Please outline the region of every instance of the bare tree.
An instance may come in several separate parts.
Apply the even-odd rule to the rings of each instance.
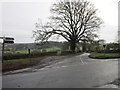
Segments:
[[[95,9],[94,5],[87,1],[81,0],[75,0],[71,1],[67,0],[68,1],[64,0],[65,1],[60,1],[56,3],[54,3],[51,9],[52,14],[53,14],[50,18],[50,22],[46,23],[48,24],[43,25],[39,23],[36,23],[36,30],[34,32],[33,36],[35,37],[36,41],[42,41],[42,42],[49,39],[52,35],[57,34],[60,36],[64,37],[70,44],[71,49],[74,53],[76,45],[79,41],[85,40],[83,41],[88,40],[88,42],[91,38],[98,36],[92,32],[98,30],[98,29],[102,23],[102,21],[97,15],[97,9]]]

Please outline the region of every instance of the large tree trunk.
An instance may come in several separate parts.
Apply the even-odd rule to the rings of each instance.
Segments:
[[[70,48],[73,54],[74,52],[75,54],[76,42],[75,41],[71,41],[70,44]]]

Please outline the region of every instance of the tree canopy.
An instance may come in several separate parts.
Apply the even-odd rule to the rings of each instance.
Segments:
[[[75,0],[71,1],[67,0],[62,0],[64,1],[59,1],[53,4],[50,11],[52,12],[52,16],[50,17],[50,21],[48,22],[44,25],[41,23],[36,23],[36,30],[34,32],[33,36],[34,36],[36,41],[42,41],[40,42],[47,41],[52,35],[56,34],[65,38],[70,44],[71,49],[74,53],[76,45],[79,41],[86,41],[93,40],[95,36],[96,38],[97,36],[94,32],[98,30],[103,22],[97,15],[97,9],[95,9],[94,5],[87,1],[83,0]]]

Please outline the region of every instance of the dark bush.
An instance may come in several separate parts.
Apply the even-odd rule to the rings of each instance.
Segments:
[[[100,50],[102,51],[98,51],[98,53],[120,53],[120,50]]]
[[[65,55],[72,54],[74,53],[71,51],[63,51],[62,50],[61,55]]]

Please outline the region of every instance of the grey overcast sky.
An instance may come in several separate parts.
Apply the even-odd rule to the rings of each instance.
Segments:
[[[15,43],[29,43],[34,42],[34,39],[30,37],[32,37],[32,31],[35,30],[35,24],[38,20],[39,17],[43,22],[47,22],[50,15],[50,8],[51,6],[56,0],[20,0],[19,1],[15,0],[5,0],[3,1],[1,0],[0,7],[1,12],[0,15],[0,19],[2,19],[0,26],[0,32],[1,30],[0,36],[10,36],[15,38]],[[99,11],[98,16],[102,18],[104,22],[104,24],[101,28],[98,33],[100,37],[100,39],[104,39],[108,42],[112,42],[117,41],[118,23],[118,0],[88,0],[95,5],[95,6]],[[50,40],[54,40],[56,38],[54,37]],[[58,41],[62,41],[63,40],[62,38]]]

